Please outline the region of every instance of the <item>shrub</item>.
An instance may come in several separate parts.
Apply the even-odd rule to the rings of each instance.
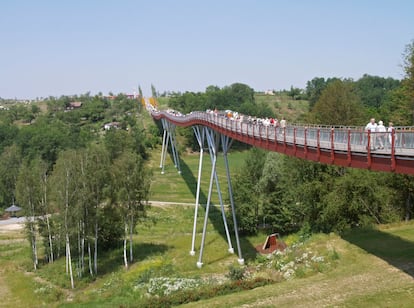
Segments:
[[[182,290],[163,296],[153,296],[144,301],[139,304],[139,307],[149,307],[153,308],[158,307],[169,307],[206,299],[237,292],[244,290],[249,290],[269,284],[274,282],[272,280],[263,278],[258,278],[251,280],[243,280],[231,281],[221,285],[209,285],[193,290]]]
[[[245,267],[240,267],[232,265],[229,266],[229,271],[226,277],[233,281],[243,280],[245,276],[245,271],[246,271]]]

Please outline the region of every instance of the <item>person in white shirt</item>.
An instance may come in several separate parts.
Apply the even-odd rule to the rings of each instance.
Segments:
[[[378,123],[376,130],[377,132],[377,136],[376,138],[379,144],[378,149],[384,149],[384,140],[386,129],[384,125],[383,126],[383,121],[380,120]]]
[[[394,130],[393,123],[391,122],[389,122],[389,125],[387,129],[389,145],[390,145],[390,149],[392,146],[392,134],[395,129]],[[397,139],[397,136],[394,132],[394,143],[396,143]],[[395,146],[395,144],[393,145]]]
[[[365,129],[366,131],[370,131],[370,146],[371,150],[375,150],[375,137],[377,125],[375,122],[375,118],[371,118],[369,123],[366,125]]]

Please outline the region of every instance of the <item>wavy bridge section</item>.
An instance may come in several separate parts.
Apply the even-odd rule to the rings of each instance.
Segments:
[[[297,125],[288,125],[283,128],[279,126],[255,124],[250,121],[230,118],[225,115],[209,112],[193,112],[184,116],[175,112],[159,111],[155,109],[150,111],[153,118],[158,119],[164,119],[178,126],[185,127],[199,125],[208,127],[221,134],[250,145],[311,161],[341,166],[405,174],[414,175],[414,127],[395,128],[390,132],[380,134],[367,131],[362,127],[332,127],[311,125],[307,126]],[[376,146],[381,137],[384,145],[380,150]]]

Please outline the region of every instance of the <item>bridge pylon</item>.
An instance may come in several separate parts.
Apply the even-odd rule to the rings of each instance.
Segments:
[[[213,187],[215,181],[219,200],[223,222],[228,243],[228,252],[234,253],[225,213],[224,204],[216,168],[217,158],[219,150],[220,144],[221,143],[223,151],[226,168],[227,179],[228,185],[234,224],[235,229],[234,229],[239,256],[238,261],[240,264],[244,264],[244,260],[242,257],[237,227],[237,223],[235,213],[229,169],[228,164],[227,154],[232,142],[230,138],[221,134],[206,126],[193,126],[196,137],[200,147],[200,161],[199,166],[196,199],[193,231],[192,246],[190,253],[191,255],[195,255],[194,245],[195,240],[197,213],[199,202],[199,197],[201,177],[202,162],[202,158],[205,140],[207,140],[208,148],[212,165],[205,214],[203,226],[202,238],[199,257],[197,263],[197,267],[201,268],[203,264],[202,261],[203,254],[206,235],[209,211],[211,203],[211,198]]]
[[[178,153],[176,146],[176,140],[175,133],[176,125],[170,122],[165,119],[161,119],[162,124],[163,128],[163,135],[162,150],[160,164],[160,168],[162,169],[161,174],[165,174],[165,162],[168,150],[168,145],[170,145],[171,151],[171,153],[173,157],[174,164],[177,169],[179,174],[181,174],[181,170],[179,158]]]

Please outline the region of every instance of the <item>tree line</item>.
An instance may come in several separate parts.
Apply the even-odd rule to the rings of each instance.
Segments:
[[[148,148],[154,146],[158,142],[153,135],[159,135],[155,125],[144,125],[143,117],[148,116],[144,112],[140,101],[120,95],[110,99],[98,95],[93,97],[88,94],[72,97],[49,98],[42,104],[47,110],[37,113],[28,123],[24,115],[20,117],[13,111],[18,107],[14,106],[0,112],[0,148],[0,202],[2,209],[15,202],[23,208],[27,218],[26,229],[31,248],[34,269],[38,269],[41,250],[45,261],[51,263],[63,257],[66,259],[66,271],[73,287],[76,279],[88,275],[93,278],[98,274],[99,256],[101,252],[123,245],[122,259],[126,268],[134,259],[132,237],[137,223],[145,217],[151,175],[145,163],[148,156]],[[117,126],[108,130],[103,129],[105,123],[116,121]],[[80,101],[82,106],[77,109],[68,108],[73,101]],[[27,105],[27,113],[34,109]]]
[[[414,187],[410,176],[381,173],[328,166],[287,157],[274,153],[268,153],[255,149],[251,149],[244,167],[234,178],[234,190],[239,226],[246,233],[257,232],[260,227],[269,227],[284,233],[293,232],[305,227],[315,231],[342,231],[347,228],[410,219],[413,214],[413,197]],[[309,110],[300,120],[306,123],[333,125],[360,126],[364,127],[370,118],[374,117],[385,122],[391,121],[397,126],[410,126],[414,124],[414,42],[407,45],[403,58],[404,79],[399,80],[365,74],[356,81],[350,78],[330,78],[316,77],[307,82],[305,89],[292,88],[286,92],[293,100],[306,98],[309,102]],[[253,116],[266,117],[275,117],[272,108],[268,105],[255,103],[253,90],[247,85],[238,83],[222,88],[211,86],[201,93],[189,92],[173,96],[170,102],[171,107],[184,112],[209,109],[230,109]],[[182,133],[187,139],[187,144],[196,147],[192,133]]]
[[[341,232],[346,229],[411,219],[414,213],[413,207],[414,183],[411,176],[331,166],[288,157],[275,153],[268,153],[258,149],[251,149],[244,166],[234,178],[234,195],[240,230],[246,233],[256,233],[261,227],[284,233],[294,232],[304,228],[308,230],[328,232],[335,231]],[[349,79],[331,78],[315,78],[308,82],[306,90],[310,104],[310,111],[304,116],[305,122],[336,125],[365,125],[369,118],[373,117],[387,121],[393,121],[396,126],[412,126],[414,122],[414,41],[406,47],[404,58],[404,77],[401,81],[366,75],[355,82]]]

